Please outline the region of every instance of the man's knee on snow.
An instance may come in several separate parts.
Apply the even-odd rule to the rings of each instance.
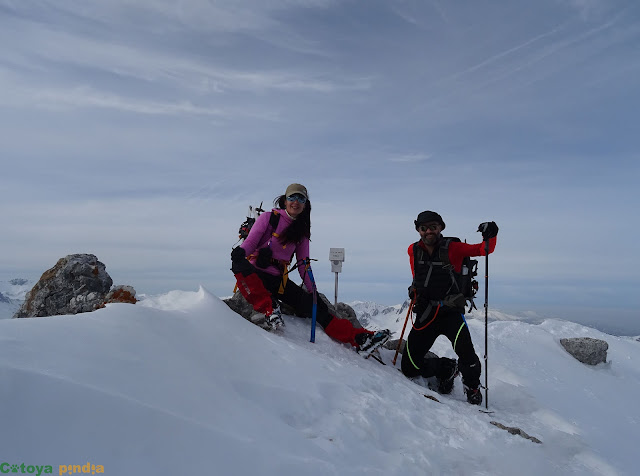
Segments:
[[[420,376],[427,378],[435,376],[439,371],[441,366],[440,359],[436,354],[429,352],[425,355],[417,358],[416,361],[411,359],[416,357],[411,355],[405,346],[405,352],[403,355],[401,363],[401,369],[404,375],[408,377],[413,377]]]
[[[451,379],[452,375],[456,375],[457,367],[457,360],[445,357],[438,358],[437,367],[435,370],[435,376],[439,379]]]
[[[402,356],[401,363],[401,370],[404,375],[409,378],[414,377],[420,375],[420,368],[416,368],[411,360],[406,348],[405,346],[405,351]]]
[[[440,374],[442,365],[441,358],[430,352],[424,356],[421,368],[421,373],[422,377],[427,378],[439,375]]]

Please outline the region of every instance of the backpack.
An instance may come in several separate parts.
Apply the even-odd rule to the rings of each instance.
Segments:
[[[262,201],[260,206],[255,208],[250,205],[246,219],[240,226],[238,232],[239,237],[239,241],[247,238],[251,229],[255,223],[257,217],[262,213],[266,211],[262,207]],[[280,216],[277,212],[271,212],[269,223],[274,233],[277,228],[279,222]]]
[[[240,226],[238,232],[239,236],[239,240],[243,240],[247,238],[250,231],[255,222],[257,217],[264,211],[262,208],[262,201],[260,206],[255,208],[250,205],[248,211],[246,219]]]
[[[455,271],[449,259],[449,246],[451,242],[461,242],[460,238],[452,237],[443,237],[438,249],[438,255],[431,261],[432,265],[436,265],[449,274],[451,281],[447,292],[447,296],[457,296],[462,295],[464,299],[458,305],[463,308],[467,300],[469,303],[469,312],[473,309],[477,309],[474,302],[475,296],[478,290],[478,283],[475,279],[477,272],[478,261],[464,256],[462,263],[460,272]],[[417,242],[414,245],[414,256],[418,259],[422,256],[423,250],[419,248]],[[426,280],[431,276],[431,271],[428,271]],[[416,254],[419,250],[420,255]],[[414,278],[414,282],[417,276]]]
[[[478,273],[477,271],[478,261],[469,257],[464,257],[463,260],[460,273],[455,271],[449,260],[448,246],[452,242],[462,242],[458,237],[444,237],[439,249],[440,258],[443,263],[443,267],[449,271],[453,282],[459,293],[461,293],[469,303],[469,312],[473,309],[477,309],[474,299],[478,290],[478,283],[475,278]]]

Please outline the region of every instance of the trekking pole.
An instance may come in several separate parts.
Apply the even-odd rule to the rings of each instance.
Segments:
[[[488,238],[485,242],[485,254],[486,258],[485,263],[485,305],[484,303],[485,311],[485,353],[484,357],[485,363],[485,408],[488,409],[488,280],[489,246],[489,242]]]
[[[315,329],[316,325],[317,305],[317,290],[316,285],[310,264],[310,259],[307,258],[306,265],[313,288],[312,292],[313,294],[312,318],[311,333],[310,342],[315,343]]]
[[[407,313],[398,344],[392,363],[395,366],[397,358],[402,342],[403,337],[409,317],[410,314],[412,310],[414,304],[415,298],[411,300]]]

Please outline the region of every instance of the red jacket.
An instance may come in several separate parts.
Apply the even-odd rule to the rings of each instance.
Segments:
[[[476,244],[470,244],[459,242],[451,242],[449,245],[449,260],[457,273],[461,272],[462,262],[465,257],[480,256],[485,256],[485,243],[483,242]],[[408,248],[408,253],[409,255],[412,274],[415,277],[413,248],[415,243],[412,243]],[[489,253],[492,253],[495,249],[497,238],[493,238],[489,239]],[[424,249],[428,254],[426,247],[420,239],[417,244]]]

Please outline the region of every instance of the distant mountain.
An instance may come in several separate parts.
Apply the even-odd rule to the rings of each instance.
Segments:
[[[363,326],[368,328],[377,329],[385,328],[391,330],[394,335],[399,336],[405,321],[410,301],[407,299],[404,303],[391,306],[387,306],[368,301],[356,301],[348,303],[354,310],[358,319]],[[503,321],[520,320],[535,323],[540,323],[543,319],[533,315],[529,316],[518,316],[502,312],[498,310],[489,309],[488,316],[490,321]],[[468,318],[484,320],[484,311],[481,304],[477,301],[476,305],[480,307],[471,313],[467,313],[464,317]],[[409,321],[408,328],[411,328],[411,321]],[[411,319],[416,317],[412,314]]]
[[[392,306],[387,306],[369,301],[356,301],[348,303],[354,310],[359,321],[364,327],[371,328],[387,328],[395,332],[398,327],[401,330],[409,303],[408,299],[405,303]]]
[[[29,280],[21,278],[18,278],[7,281],[0,281],[0,319],[7,319],[11,318],[19,308],[23,302],[27,293],[31,290],[35,283]]]

